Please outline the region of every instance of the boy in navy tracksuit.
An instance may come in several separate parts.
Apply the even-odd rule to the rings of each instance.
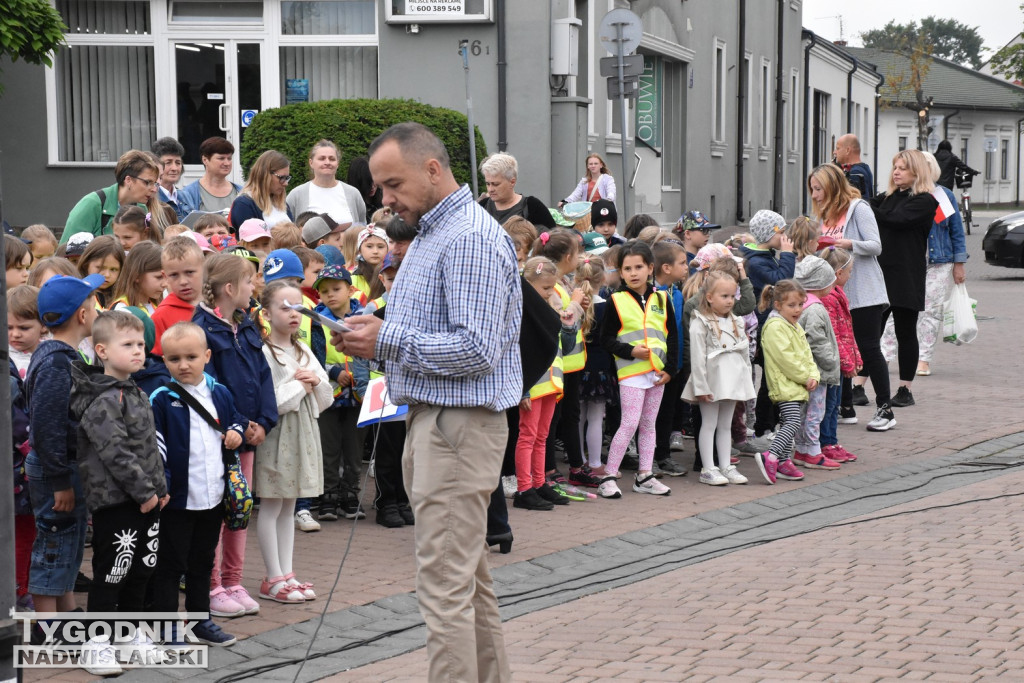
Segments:
[[[221,445],[232,450],[242,445],[247,420],[235,408],[231,392],[202,371],[210,356],[203,330],[193,323],[176,323],[163,334],[161,342],[165,363],[173,379],[225,426],[226,433],[223,437],[166,386],[157,390],[150,396],[160,451],[163,458],[170,500],[162,512],[157,565],[151,581],[152,610],[158,612],[177,612],[179,578],[185,576],[185,607],[188,612],[208,612],[210,605],[209,586],[223,519],[224,467]],[[205,623],[194,631],[201,637],[211,634],[222,646],[235,641],[214,625]]]
[[[745,244],[739,249],[745,260],[745,269],[754,291],[755,299],[759,299],[763,287],[794,277],[796,261],[792,243],[785,234],[786,226],[785,219],[778,213],[767,210],[759,210],[750,220],[749,229],[757,244]],[[765,374],[763,371],[755,409],[755,436],[759,437],[773,428],[776,422],[774,407],[769,397]],[[759,336],[770,311],[757,311]],[[758,351],[754,361],[763,364],[760,348],[760,338],[758,338]]]

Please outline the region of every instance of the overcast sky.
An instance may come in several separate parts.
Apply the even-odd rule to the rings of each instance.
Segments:
[[[859,36],[861,32],[884,26],[890,19],[902,24],[928,16],[955,19],[969,26],[976,27],[990,51],[982,53],[983,59],[1008,42],[1018,33],[1024,30],[1024,16],[1019,8],[1020,0],[904,0],[898,3],[891,0],[860,0],[850,3],[831,0],[803,0],[803,26],[830,40],[839,40],[839,20],[836,15],[842,15],[844,37],[851,45],[858,46],[862,44]]]

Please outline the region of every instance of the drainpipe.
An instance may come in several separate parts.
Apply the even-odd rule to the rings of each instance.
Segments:
[[[853,61],[853,68],[848,72],[847,81],[847,108],[846,133],[853,133],[853,124],[852,119],[854,108],[852,97],[853,76],[859,67],[859,63],[855,56],[849,55]]]
[[[495,4],[496,16],[497,48],[497,70],[498,124],[498,148],[500,152],[505,152],[507,148],[507,104],[506,100],[507,88],[506,32],[505,11],[505,0],[496,0]]]
[[[736,206],[736,221],[741,224],[744,220],[743,204],[744,194],[744,164],[743,160],[744,150],[744,115],[746,111],[746,103],[747,75],[742,65],[745,58],[745,44],[746,0],[739,0],[739,22],[738,26],[739,58],[739,71],[737,101],[737,135],[736,156],[736,185],[737,189]]]
[[[877,187],[878,183],[878,150],[879,122],[880,90],[884,82],[884,78],[876,84],[875,93],[874,124],[873,164],[873,177],[875,181],[876,188],[872,188],[873,192]]]
[[[778,0],[777,33],[777,50],[775,132],[774,141],[775,149],[773,209],[780,213],[784,203],[784,184],[783,180],[784,172],[784,128],[785,104],[783,96],[784,71],[783,67],[784,49],[784,35],[787,0]]]
[[[803,165],[802,206],[805,211],[808,207],[808,188],[806,180],[810,176],[809,153],[807,146],[807,134],[809,126],[811,90],[809,79],[810,50],[817,44],[817,35],[810,32],[810,39],[804,48],[804,91],[805,89],[803,120]]]
[[[943,132],[943,140],[949,140],[948,132],[949,124],[949,120],[959,115],[961,110],[956,108],[953,113],[948,115],[944,117],[943,124],[944,127]]]

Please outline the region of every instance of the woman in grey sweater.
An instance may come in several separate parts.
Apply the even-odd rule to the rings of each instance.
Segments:
[[[312,147],[309,157],[310,168],[314,179],[299,186],[288,193],[286,201],[289,209],[295,218],[307,211],[329,214],[338,225],[349,225],[363,222],[366,212],[365,203],[358,189],[336,178],[340,160],[340,152],[335,144],[328,140],[321,140]]]
[[[866,427],[872,431],[885,431],[896,424],[890,405],[889,371],[880,347],[883,314],[889,303],[883,274],[877,258],[882,250],[878,227],[872,208],[847,181],[841,169],[833,164],[824,164],[814,169],[808,179],[813,211],[821,222],[822,235],[835,238],[835,246],[850,251],[854,256],[853,272],[844,290],[849,300],[855,338],[863,360],[862,377],[870,377],[876,396],[876,414]],[[840,422],[856,423],[856,415],[852,404],[868,405],[862,384],[852,393],[847,390],[848,382],[844,380]]]

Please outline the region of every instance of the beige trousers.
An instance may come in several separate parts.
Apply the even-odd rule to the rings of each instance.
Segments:
[[[499,612],[487,561],[486,520],[490,495],[497,485],[508,432],[505,414],[480,408],[449,408],[422,405],[411,408],[407,420],[408,431],[402,462],[405,486],[415,515],[416,587],[420,609],[428,629],[429,681],[434,682],[510,681],[511,675],[505,650]]]

